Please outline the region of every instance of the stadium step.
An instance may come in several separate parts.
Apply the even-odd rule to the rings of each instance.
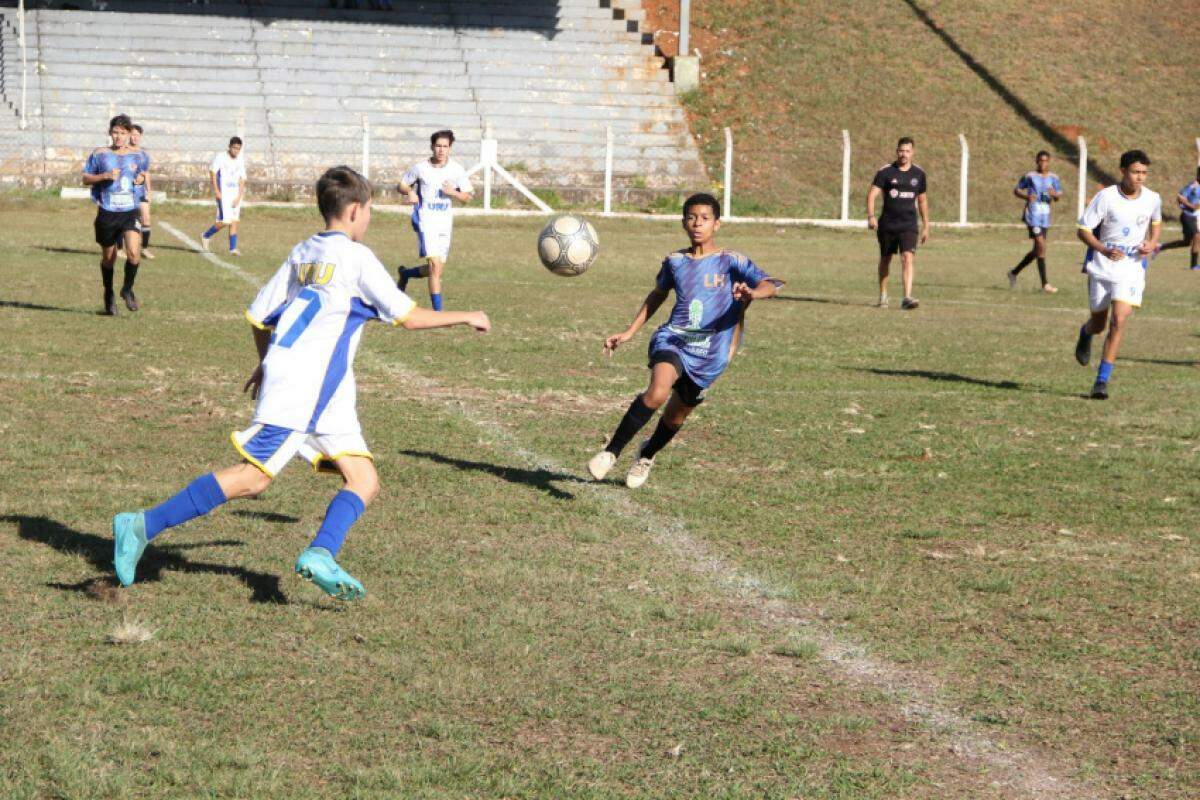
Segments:
[[[598,0],[499,0],[394,0],[395,12],[330,10],[326,1],[170,3],[159,0],[104,0],[104,11],[67,11],[62,3],[29,3],[30,41],[38,45],[29,106],[39,130],[0,145],[0,157],[41,158],[29,172],[75,177],[86,154],[102,143],[109,114],[123,110],[147,127],[147,145],[161,178],[203,178],[209,161],[235,131],[245,135],[252,179],[270,182],[310,182],[314,168],[336,161],[355,163],[361,156],[364,120],[370,124],[373,165],[397,170],[427,155],[429,131],[449,126],[457,133],[456,158],[474,164],[486,126],[499,141],[501,162],[515,165],[530,180],[561,188],[602,183],[606,130],[614,130],[614,169],[640,186],[698,186],[705,182],[697,151],[661,61],[630,27],[637,15],[620,17]],[[12,12],[0,7],[0,36]]]

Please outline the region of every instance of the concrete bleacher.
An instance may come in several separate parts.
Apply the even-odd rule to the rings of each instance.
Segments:
[[[663,64],[637,30],[642,10],[633,3],[623,9],[603,0],[411,0],[393,0],[394,11],[331,9],[327,0],[171,3],[160,0],[96,0],[103,10],[65,10],[60,2],[27,3],[27,40],[31,69],[26,111],[31,125],[0,145],[0,159],[47,183],[73,181],[87,152],[104,143],[107,118],[123,110],[147,128],[146,146],[155,158],[156,180],[185,187],[204,178],[209,160],[235,132],[243,137],[251,180],[265,189],[310,183],[320,168],[336,162],[360,164],[365,116],[369,124],[371,176],[387,181],[428,152],[428,133],[447,126],[457,133],[456,157],[470,166],[477,158],[485,128],[499,140],[500,158],[532,186],[553,188],[561,195],[593,192],[602,185],[606,127],[613,128],[616,185],[645,190],[678,190],[706,184],[703,166]],[[0,136],[16,124],[14,105],[15,13],[0,0]]]

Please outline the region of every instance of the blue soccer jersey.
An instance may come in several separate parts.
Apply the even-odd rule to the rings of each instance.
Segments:
[[[685,252],[672,253],[663,262],[655,286],[662,291],[675,290],[676,298],[669,320],[654,333],[649,346],[650,355],[666,350],[678,354],[689,378],[702,388],[707,388],[720,376],[728,364],[734,331],[744,306],[732,297],[733,283],[743,282],[753,288],[770,277],[744,255],[731,251],[723,250],[701,258],[693,258]]]
[[[100,182],[92,185],[91,192],[93,201],[104,210],[118,212],[135,210],[139,202],[134,181],[141,170],[141,153],[137,152],[118,154],[107,148],[94,151],[86,163],[84,172],[93,175],[111,172],[115,167],[121,170],[120,179]]]
[[[139,173],[145,173],[149,171],[151,161],[149,155],[144,151],[140,150],[136,153],[138,169]],[[146,202],[147,198],[146,189],[146,184],[144,183],[134,185],[135,196],[139,203]]]
[[[1059,177],[1053,173],[1042,174],[1035,171],[1031,171],[1022,176],[1016,186],[1017,190],[1031,193],[1030,198],[1026,205],[1023,216],[1024,223],[1031,228],[1049,228],[1051,221],[1050,207],[1052,199],[1049,191],[1062,192],[1062,187]]]
[[[1193,181],[1181,190],[1178,194],[1194,205],[1200,204],[1200,181]],[[1181,203],[1179,205],[1181,214],[1193,218],[1197,218],[1197,211],[1189,208]]]

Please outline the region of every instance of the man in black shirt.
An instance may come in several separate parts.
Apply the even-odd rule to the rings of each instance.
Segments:
[[[876,231],[880,249],[880,258],[878,266],[879,286],[879,308],[888,308],[887,282],[892,255],[899,251],[901,256],[903,291],[902,309],[916,309],[919,303],[912,293],[913,275],[913,257],[918,243],[923,244],[927,241],[929,229],[925,174],[921,168],[912,163],[913,140],[907,136],[898,140],[895,161],[883,167],[876,173],[867,197],[868,228]],[[875,215],[875,200],[883,195],[883,211],[877,221]],[[921,220],[918,229],[918,212]]]

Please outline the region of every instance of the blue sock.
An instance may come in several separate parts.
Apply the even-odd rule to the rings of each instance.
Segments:
[[[421,277],[421,267],[411,267],[403,269],[401,273],[402,277],[409,280]]]
[[[177,494],[159,505],[145,511],[146,537],[151,540],[164,529],[176,526],[208,513],[228,500],[212,472],[197,478]]]
[[[431,295],[431,299],[432,305],[433,310],[438,311],[442,311],[442,296],[439,292]]]
[[[309,547],[322,547],[328,550],[332,556],[336,556],[342,545],[350,528],[366,508],[363,502],[355,493],[348,490],[341,490],[334,496],[329,505],[323,522]]]
[[[1101,360],[1097,376],[1097,382],[1102,382],[1107,383],[1109,380],[1114,367],[1114,363]]]
[[[235,234],[231,234],[229,241],[231,251],[237,249],[238,243],[238,236]]]
[[[203,235],[203,238],[210,238],[217,233],[219,229],[216,225],[212,225]]]

